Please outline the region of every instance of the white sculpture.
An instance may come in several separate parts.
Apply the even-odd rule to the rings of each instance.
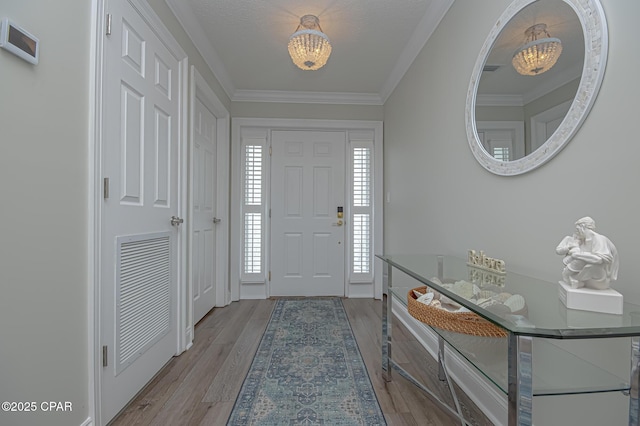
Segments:
[[[599,290],[605,290],[610,287],[610,283],[616,280],[619,266],[619,262],[617,250],[613,243],[605,236],[595,232],[595,221],[589,217],[580,218],[575,224],[576,230],[572,236],[565,236],[556,249],[556,253],[564,256],[563,261],[565,266],[562,274],[564,283],[574,289],[582,287]]]

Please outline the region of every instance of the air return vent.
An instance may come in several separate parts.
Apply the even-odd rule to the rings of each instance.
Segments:
[[[483,72],[493,72],[500,68],[500,66],[498,65],[488,65],[488,64],[483,67]]]
[[[117,237],[116,301],[116,375],[125,369],[159,340],[170,331],[171,307],[171,232]]]

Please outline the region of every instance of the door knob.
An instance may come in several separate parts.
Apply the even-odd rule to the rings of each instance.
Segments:
[[[216,224],[221,222],[221,219],[217,218],[214,217],[213,219],[213,223]]]
[[[184,221],[185,220],[176,216],[172,216],[170,221],[172,226],[177,226],[183,223]]]
[[[332,226],[341,226],[343,225],[343,221],[342,220],[338,220],[338,221],[332,224]]]

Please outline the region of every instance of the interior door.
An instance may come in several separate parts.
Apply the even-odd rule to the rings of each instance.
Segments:
[[[270,263],[271,267],[270,296],[344,296],[345,292],[345,225],[345,217],[338,217],[337,211],[345,206],[345,154],[346,136],[344,132],[319,131],[273,131],[271,138],[272,147],[271,166],[271,242]]]
[[[128,0],[108,0],[107,10],[111,17],[111,35],[104,37],[104,56],[102,168],[105,184],[101,223],[100,335],[103,359],[101,374],[101,423],[105,424],[124,407],[177,351],[177,329],[178,241],[180,234],[178,179],[180,93],[179,64],[138,11]]]
[[[193,146],[193,200],[192,249],[192,285],[194,320],[194,324],[201,320],[215,305],[216,249],[216,224],[220,221],[215,216],[216,204],[216,120],[214,115],[199,98],[195,99],[193,130],[194,139]]]

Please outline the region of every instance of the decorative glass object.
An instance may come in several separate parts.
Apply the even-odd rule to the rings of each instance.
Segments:
[[[300,23],[296,31],[289,37],[288,50],[294,64],[304,70],[317,70],[325,65],[331,53],[332,48],[328,37],[322,31],[317,17],[313,15],[305,15],[300,19]]]
[[[547,71],[554,66],[562,52],[562,42],[557,38],[551,38],[546,29],[546,24],[540,23],[530,27],[525,31],[526,39],[526,43],[517,50],[512,59],[512,64],[518,73],[524,75],[533,76],[541,74]]]

